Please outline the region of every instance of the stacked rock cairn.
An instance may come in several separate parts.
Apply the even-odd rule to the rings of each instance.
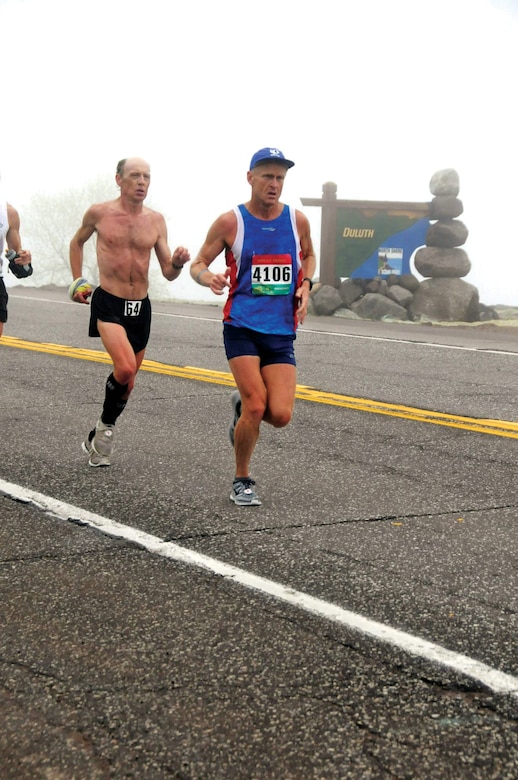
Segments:
[[[430,206],[429,216],[431,223],[425,238],[425,246],[418,249],[414,257],[415,270],[424,278],[421,282],[414,274],[394,275],[382,278],[337,280],[334,288],[329,285],[315,285],[311,297],[312,308],[315,314],[339,314],[344,317],[380,320],[410,320],[416,322],[472,322],[484,320],[498,319],[499,315],[493,308],[480,304],[478,289],[463,279],[471,269],[471,263],[465,250],[461,248],[468,238],[468,229],[458,217],[463,213],[463,203],[458,197],[460,189],[459,177],[455,169],[444,169],[435,173],[430,180],[430,191],[433,196]]]

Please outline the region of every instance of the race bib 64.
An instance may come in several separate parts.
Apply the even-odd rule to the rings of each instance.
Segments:
[[[137,317],[140,313],[142,305],[142,300],[133,301],[129,300],[125,300],[124,305],[124,317]]]

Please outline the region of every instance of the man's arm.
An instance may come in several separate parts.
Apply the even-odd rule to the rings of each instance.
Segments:
[[[303,280],[300,287],[295,291],[295,296],[298,301],[297,316],[299,325],[303,323],[306,316],[310,289],[311,286],[306,279],[312,279],[316,269],[316,259],[311,238],[309,220],[302,212],[296,211],[296,221],[299,237],[301,249],[301,256],[302,276]]]
[[[7,211],[9,227],[6,236],[6,240],[8,248],[15,251],[19,255],[19,259],[16,260],[17,264],[25,265],[32,262],[31,253],[27,250],[21,249],[20,222],[20,218],[18,212],[11,204],[7,203]]]
[[[210,264],[219,256],[226,246],[231,246],[234,240],[237,227],[237,222],[234,212],[230,211],[220,216],[209,229],[206,239],[197,256],[191,265],[190,272],[193,279],[200,285],[209,287],[216,294],[221,295],[225,288],[230,286],[228,278],[230,272],[229,268],[225,273],[214,274],[209,269]]]
[[[96,208],[92,206],[85,214],[83,218],[82,224],[70,242],[69,255],[73,281],[74,280],[81,278],[83,265],[83,249],[84,245],[95,232],[98,215]],[[72,299],[80,303],[88,303],[88,298],[92,293],[91,288],[74,294]]]
[[[169,281],[174,281],[179,275],[184,265],[190,261],[190,255],[187,249],[181,246],[176,248],[172,255],[168,244],[167,231],[165,220],[161,214],[157,214],[158,224],[158,238],[154,248],[158,260],[164,277]]]
[[[83,246],[88,241],[95,231],[96,227],[97,215],[95,208],[91,207],[85,214],[80,228],[78,230],[70,242],[70,263],[73,280],[82,275],[83,259]]]

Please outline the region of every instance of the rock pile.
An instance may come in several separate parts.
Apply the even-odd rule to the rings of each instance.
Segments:
[[[471,271],[471,263],[466,252],[461,248],[468,238],[468,230],[462,221],[457,219],[463,212],[463,203],[458,197],[460,188],[458,173],[452,169],[444,169],[434,174],[430,182],[430,190],[433,198],[430,204],[430,226],[426,234],[425,245],[416,252],[414,262],[417,272],[426,279],[420,282],[413,274],[378,277],[371,279],[347,279],[333,287],[329,285],[315,285],[311,295],[312,308],[315,314],[329,315],[339,311],[346,316],[378,320],[385,318],[416,321],[472,322],[499,318],[494,308],[481,305],[477,288],[462,279]]]

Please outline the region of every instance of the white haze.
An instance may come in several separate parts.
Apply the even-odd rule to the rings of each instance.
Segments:
[[[509,0],[339,0],[266,0],[259,4],[235,0],[175,2],[123,0],[0,0],[5,81],[4,110],[0,127],[0,168],[3,192],[23,215],[34,192],[54,193],[113,171],[119,158],[138,154],[151,161],[152,177],[149,204],[166,214],[171,247],[185,243],[194,257],[213,218],[249,196],[246,173],[252,152],[266,145],[278,146],[297,163],[287,176],[283,199],[301,208],[301,197],[319,197],[326,181],[336,182],[340,199],[430,201],[429,180],[437,170],[452,167],[459,172],[464,213],[461,218],[470,232],[465,248],[473,266],[466,280],[478,286],[483,303],[518,303],[514,233],[517,178],[515,88],[518,60],[516,3]],[[174,296],[195,301],[214,299],[185,273],[170,289]],[[317,251],[320,245],[320,209],[306,207]]]

